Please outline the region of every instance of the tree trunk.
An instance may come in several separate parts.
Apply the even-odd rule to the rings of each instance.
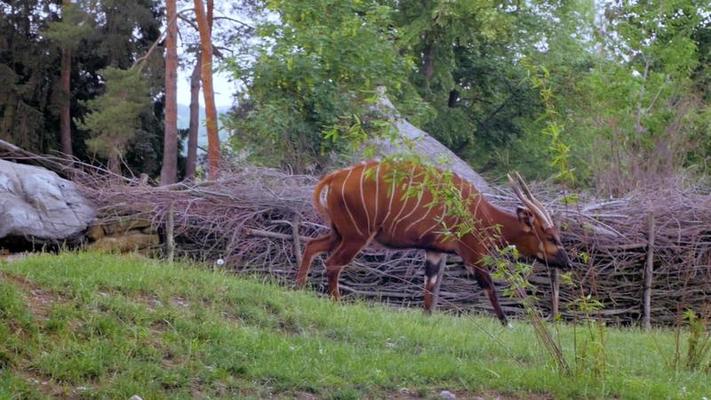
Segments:
[[[108,164],[107,166],[108,170],[112,172],[117,175],[122,175],[121,166],[120,155],[119,153],[116,149],[115,151],[111,151],[108,158]]]
[[[214,14],[214,0],[208,0],[206,1],[207,5],[207,21],[209,29],[210,35],[211,35],[212,30],[213,26]]]
[[[166,9],[168,25],[166,39],[165,80],[165,87],[166,99],[164,119],[164,144],[163,161],[160,181],[161,185],[165,185],[175,183],[177,179],[177,63],[177,33],[176,0],[166,0]]]
[[[10,90],[5,101],[7,105],[5,111],[1,117],[0,115],[0,138],[11,142],[15,142],[14,138],[15,130],[14,131],[16,113],[18,102],[17,95]]]
[[[197,147],[199,127],[199,100],[200,86],[201,64],[200,59],[201,55],[198,53],[193,71],[191,76],[190,85],[190,113],[189,130],[187,147],[186,175],[185,180],[192,180],[195,178],[197,158]]]
[[[214,97],[214,91],[212,77],[212,47],[210,23],[205,13],[205,9],[202,0],[194,0],[196,18],[198,25],[200,35],[201,49],[201,73],[206,116],[206,122],[208,141],[208,179],[216,179],[218,175],[219,161],[220,157],[216,107]]]
[[[433,43],[428,39],[426,39],[427,43],[423,51],[423,70],[422,68],[423,75],[428,85],[434,73],[434,51],[435,49]]]
[[[643,279],[643,321],[642,325],[645,330],[651,329],[651,297],[653,274],[655,231],[655,218],[653,213],[648,218],[648,233],[647,254]]]
[[[71,60],[72,54],[69,48],[62,49],[61,64],[61,93],[62,97],[60,115],[60,139],[63,153],[68,156],[72,156],[73,154],[72,148],[71,125],[71,115],[70,111],[71,101]]]

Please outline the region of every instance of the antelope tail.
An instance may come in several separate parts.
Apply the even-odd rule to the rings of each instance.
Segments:
[[[327,189],[333,177],[333,174],[329,174],[321,180],[317,184],[314,189],[313,196],[313,203],[314,207],[321,216],[328,217],[327,211],[323,202],[322,201],[322,193],[325,187]]]

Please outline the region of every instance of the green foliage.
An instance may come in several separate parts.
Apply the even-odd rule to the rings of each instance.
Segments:
[[[688,333],[686,339],[686,357],[682,354],[680,343],[681,341],[683,328],[680,322],[674,333],[675,335],[676,345],[673,355],[669,361],[669,365],[675,370],[685,367],[689,371],[711,372],[711,330],[708,329],[709,321],[708,316],[700,315],[688,308],[680,317],[687,323],[688,329]]]
[[[594,137],[588,159],[600,189],[613,192],[627,190],[634,182],[654,176],[672,173],[688,165],[690,160],[701,161],[709,156],[697,140],[708,132],[708,106],[701,101],[702,94],[694,86],[694,73],[698,68],[701,56],[694,38],[698,31],[709,29],[709,7],[700,2],[678,0],[611,5],[606,10],[605,28],[615,30],[597,37],[597,45],[602,56],[597,58],[593,69],[581,79],[580,87],[589,95],[589,103],[570,113],[577,127]]]
[[[388,134],[376,116],[369,115],[369,106],[375,98],[373,89],[380,84],[386,86],[388,94],[402,113],[414,123],[421,126],[456,152],[475,163],[490,168],[498,162],[497,154],[523,134],[526,121],[534,118],[538,101],[534,90],[524,81],[525,71],[514,61],[521,50],[513,45],[513,32],[521,18],[517,12],[506,12],[489,1],[428,2],[424,10],[419,1],[391,2],[348,2],[303,1],[299,2],[267,2],[269,9],[278,11],[281,20],[276,24],[262,25],[261,32],[266,44],[259,48],[256,63],[246,67],[233,62],[231,68],[237,78],[244,79],[249,83],[241,108],[231,119],[235,145],[252,151],[255,159],[269,163],[323,167],[328,161],[328,153],[353,150],[364,138]],[[531,19],[531,10],[516,10]]]
[[[572,308],[583,316],[583,321],[584,331],[582,337],[579,338],[576,330],[575,353],[575,359],[576,373],[581,374],[586,374],[593,377],[598,380],[603,380],[607,371],[607,357],[606,338],[607,330],[604,321],[594,319],[593,314],[603,309],[603,304],[589,295],[582,295],[576,299]]]
[[[417,100],[408,94],[406,74],[413,68],[412,60],[399,56],[389,37],[393,34],[389,29],[391,9],[375,1],[349,1],[303,0],[299,1],[266,1],[268,10],[277,13],[282,21],[278,23],[265,23],[258,28],[263,43],[257,50],[257,61],[247,70],[234,63],[230,66],[237,76],[249,82],[249,97],[238,114],[227,123],[234,133],[234,146],[252,151],[254,159],[269,164],[286,165],[300,170],[324,163],[330,151],[342,151],[362,142],[367,130],[369,135],[385,134],[384,127],[376,122],[369,108],[375,100],[375,87],[382,85],[388,87],[388,93],[410,101],[416,106]],[[341,138],[349,139],[347,144]]]
[[[519,254],[516,246],[509,246],[500,250],[496,257],[487,256],[484,261],[485,265],[493,269],[493,277],[507,282],[508,287],[504,290],[504,294],[520,301],[524,308],[526,318],[531,324],[537,341],[546,350],[547,356],[554,362],[559,375],[569,375],[571,371],[562,348],[560,341],[556,339],[543,320],[541,315],[535,304],[538,299],[533,295],[525,293],[532,288],[529,278],[534,268],[529,264],[518,262]],[[512,259],[516,262],[512,263],[508,259]]]
[[[83,127],[92,132],[92,138],[86,141],[90,150],[110,160],[117,160],[123,156],[127,147],[135,137],[136,131],[140,125],[140,115],[145,112],[150,104],[150,97],[146,83],[138,70],[123,70],[116,68],[110,67],[101,71],[106,83],[106,89],[104,94],[87,102],[87,106],[92,112],[84,118]]]
[[[25,1],[21,7],[15,2],[0,1],[0,71],[0,139],[6,140],[31,151],[44,152],[56,146],[59,129],[58,116],[54,111],[50,101],[54,75],[58,76],[59,54],[53,50],[57,47],[37,33],[47,28],[50,18],[42,10],[46,5],[46,1]]]
[[[577,319],[572,325],[573,353],[571,358],[561,339],[561,323],[559,319],[554,320],[555,336],[544,321],[537,307],[538,300],[535,294],[535,289],[529,279],[533,271],[532,265],[518,262],[519,254],[514,245],[500,250],[496,257],[488,256],[484,263],[492,269],[494,277],[507,283],[504,294],[518,300],[524,307],[526,318],[531,324],[538,343],[546,350],[546,354],[555,365],[560,374],[570,377],[575,376],[582,379],[588,379],[596,384],[598,389],[604,390],[609,368],[608,359],[608,329],[603,321],[594,319],[594,314],[603,308],[603,304],[589,295],[582,295],[574,301],[570,311],[583,316],[583,331],[579,332]],[[560,274],[563,285],[576,287],[570,274]],[[581,254],[582,260],[586,262],[587,254]]]
[[[364,0],[272,0],[239,2],[240,12],[255,13],[257,37],[244,35],[246,27],[224,34],[236,40],[229,46],[237,55],[225,65],[243,85],[238,109],[224,122],[233,133],[232,146],[250,155],[252,161],[308,172],[330,167],[344,153],[371,156],[373,152],[361,145],[372,137],[392,137],[392,128],[371,110],[378,86],[386,86],[388,95],[405,117],[431,134],[480,171],[497,177],[514,168],[530,178],[545,178],[557,174],[565,182],[591,186],[614,196],[656,176],[686,171],[708,176],[711,154],[711,112],[709,94],[711,34],[711,11],[706,1],[695,0],[595,3],[585,0],[557,2],[500,2],[489,0],[420,1]],[[158,37],[163,15],[162,3],[150,0],[120,0],[59,2],[46,0],[0,1],[0,137],[37,153],[57,149],[59,106],[58,84],[61,47],[73,50],[71,114],[74,121],[81,121],[90,111],[87,103],[106,91],[99,72],[108,67],[129,69]],[[154,111],[144,113],[124,157],[131,168],[156,172],[161,155],[163,68],[160,57],[151,57],[143,68]],[[94,142],[83,125],[73,123],[75,154],[88,161],[93,156],[84,144]]]
[[[708,359],[711,354],[711,331],[707,327],[709,323],[708,318],[703,318],[698,315],[692,310],[687,310],[684,314],[684,318],[687,322],[689,326],[689,335],[687,341],[687,347],[686,368],[692,371],[704,371],[711,372],[711,360]]]
[[[399,1],[396,18],[401,34],[397,41],[398,46],[417,61],[418,69],[412,72],[410,79],[424,100],[432,106],[436,114],[421,127],[481,171],[497,169],[501,172],[513,166],[506,156],[512,142],[523,134],[526,121],[533,119],[539,106],[533,90],[524,79],[524,72],[516,62],[521,50],[514,34],[523,20],[531,16],[526,6],[514,6],[515,12],[505,10],[488,1],[466,1],[441,2]]]
[[[550,72],[543,66],[537,67],[533,65],[527,59],[523,59],[521,64],[528,69],[533,87],[539,91],[544,110],[544,114],[540,117],[545,120],[545,126],[542,130],[543,135],[549,139],[550,165],[557,171],[556,178],[560,181],[571,185],[575,185],[575,175],[570,163],[570,147],[563,140],[561,136],[565,129],[565,124],[561,121],[561,117],[556,108],[556,99],[550,81]]]
[[[135,60],[143,55],[159,37],[164,19],[164,2],[152,0],[103,0],[96,3],[98,9],[94,8],[95,12],[94,19],[98,22],[103,22],[93,51],[95,55],[107,61],[107,66],[116,67],[126,69],[132,66]],[[157,57],[152,60],[153,65],[151,67],[159,70],[163,68],[162,57]],[[162,76],[154,72],[157,81],[162,83]]]
[[[150,0],[117,0],[97,1],[83,0],[64,2],[51,0],[0,1],[0,99],[0,138],[37,153],[50,153],[59,147],[59,110],[65,100],[60,86],[61,48],[70,49],[72,56],[70,106],[74,155],[84,161],[92,161],[96,158],[84,143],[92,137],[80,123],[90,111],[87,104],[105,92],[105,82],[99,72],[107,67],[130,68],[137,57],[141,57],[159,36],[162,17],[162,3]],[[125,160],[132,169],[153,174],[159,171],[162,152],[162,114],[163,67],[161,58],[153,56],[144,70],[151,96],[152,110],[144,114],[132,145],[126,148]]]
[[[711,331],[709,327],[708,307],[705,307],[704,312],[700,314],[691,309],[687,309],[679,313],[674,332],[674,339],[675,345],[671,353],[666,361],[666,366],[677,373],[685,370],[708,374],[711,373]],[[686,352],[683,347],[685,335]]]
[[[638,180],[691,167],[702,174],[708,166],[711,125],[708,101],[709,8],[702,1],[682,0],[598,5],[582,0],[561,2],[500,4],[486,0],[422,1],[357,1],[332,4],[324,0],[304,0],[296,2],[266,2],[268,9],[279,13],[280,21],[260,26],[263,39],[255,63],[246,66],[233,62],[234,75],[248,83],[240,111],[231,118],[236,146],[250,149],[256,158],[272,164],[325,167],[332,152],[353,151],[368,137],[382,135],[385,129],[367,111],[376,85],[384,84],[405,115],[479,170],[499,174],[514,168],[533,178],[553,176],[571,185],[596,185],[602,190],[613,192],[629,190]]]
[[[59,44],[60,47],[75,50],[82,40],[85,39],[94,31],[94,23],[93,18],[82,9],[83,4],[73,3],[65,3],[62,7],[62,11],[61,20],[50,22],[44,34],[51,40]]]

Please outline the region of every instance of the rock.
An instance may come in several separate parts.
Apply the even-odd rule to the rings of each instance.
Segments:
[[[415,397],[416,393],[406,387],[403,387],[398,390],[399,394],[400,394],[407,397],[408,398]]]
[[[14,163],[0,159],[0,238],[11,236],[42,239],[60,240],[75,237],[87,228],[97,215],[95,209],[79,191],[75,184],[58,176],[56,173],[40,167]]]
[[[154,234],[146,234],[138,232],[132,232],[124,235],[116,236],[106,236],[89,245],[87,249],[108,252],[129,252],[148,248],[159,245],[159,236]]]
[[[456,395],[453,393],[447,390],[443,390],[439,393],[439,397],[444,400],[456,400]]]
[[[141,397],[137,395],[134,395],[130,397],[129,400],[144,400]]]

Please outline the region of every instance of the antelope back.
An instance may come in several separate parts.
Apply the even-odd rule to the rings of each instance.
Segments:
[[[397,242],[396,238],[404,238],[405,243],[388,243],[399,246],[414,246],[427,236],[433,236],[447,226],[452,226],[458,222],[447,214],[447,206],[436,189],[434,194],[431,189],[454,184],[458,195],[465,199],[479,193],[471,185],[452,175],[449,180],[439,179],[443,172],[437,170],[429,171],[413,163],[403,162],[385,162],[372,161],[360,163],[350,167],[335,171],[324,178],[317,187],[314,194],[317,208],[322,209],[342,235],[344,230],[349,231],[359,236],[370,237],[377,233],[384,241]]]

